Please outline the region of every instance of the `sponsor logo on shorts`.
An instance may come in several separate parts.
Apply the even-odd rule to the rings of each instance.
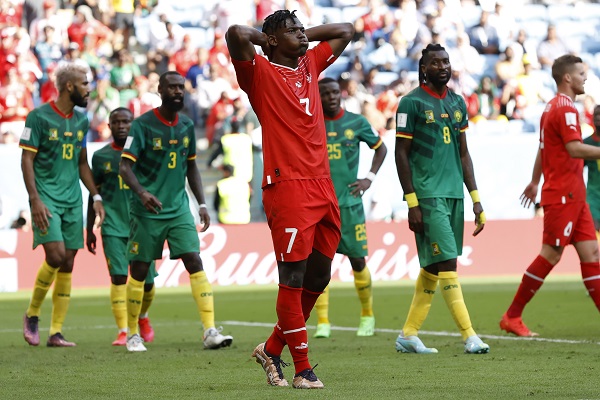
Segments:
[[[432,248],[432,255],[435,256],[442,254],[439,246],[437,242],[435,242],[431,244]]]

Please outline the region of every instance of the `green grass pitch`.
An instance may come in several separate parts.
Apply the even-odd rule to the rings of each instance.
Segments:
[[[374,283],[374,302],[377,324],[376,337],[356,338],[355,330],[359,317],[359,304],[352,285],[338,283],[332,285],[330,314],[333,330],[331,339],[310,339],[310,360],[319,364],[315,371],[326,387],[322,390],[307,391],[267,386],[262,368],[250,357],[253,348],[268,337],[275,321],[276,287],[215,288],[216,324],[224,326],[224,333],[234,335],[232,348],[209,351],[202,348],[199,318],[188,287],[175,289],[158,289],[150,314],[157,335],[146,353],[129,353],[123,348],[110,346],[116,335],[107,290],[74,291],[64,333],[67,339],[77,342],[77,348],[45,348],[51,303],[49,295],[44,305],[40,324],[42,344],[36,348],[28,346],[22,338],[22,318],[30,293],[0,294],[0,399],[258,399],[281,398],[340,399],[512,399],[527,398],[550,399],[600,399],[598,384],[600,345],[600,317],[578,277],[557,279],[550,277],[526,310],[524,319],[531,329],[542,334],[539,340],[516,338],[498,330],[498,321],[510,302],[518,285],[518,280],[463,281],[463,290],[475,330],[492,347],[488,355],[467,355],[441,295],[437,294],[420,336],[427,346],[439,348],[438,355],[403,354],[395,352],[394,341],[404,321],[412,296],[413,282]],[[316,318],[314,312],[308,323],[310,337],[314,332]],[[293,365],[283,370],[288,378],[293,377]],[[292,362],[285,348],[282,359]]]

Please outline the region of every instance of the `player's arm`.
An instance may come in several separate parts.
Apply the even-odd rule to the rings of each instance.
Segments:
[[[94,181],[92,173],[87,160],[87,148],[83,147],[79,156],[78,165],[80,178],[84,185],[88,190],[93,199],[93,209],[95,214],[94,223],[95,225],[100,226],[104,220],[105,216],[105,212],[100,195],[99,196],[98,190]]]
[[[541,179],[542,173],[541,148],[538,148],[536,158],[534,164],[531,181],[526,187],[524,191],[520,197],[521,203],[525,208],[529,208],[533,204],[535,204],[537,196],[539,183]]]
[[[473,203],[473,211],[475,215],[475,222],[476,228],[472,235],[475,236],[483,230],[486,220],[484,211],[480,201],[474,174],[472,159],[468,150],[465,132],[463,130],[459,135],[461,166],[462,166],[464,183],[472,197]]]
[[[412,181],[412,173],[409,161],[409,156],[412,145],[412,139],[396,136],[395,157],[397,173],[407,201],[409,209],[408,215],[409,225],[409,229],[417,233],[422,233],[424,228],[423,226],[422,213],[418,203]]]
[[[259,45],[267,56],[270,53],[269,46],[266,34],[248,26],[238,25],[233,25],[228,28],[225,37],[230,55],[234,60],[243,61],[249,61],[253,60],[256,54],[254,45]]]
[[[305,33],[309,41],[327,41],[331,48],[335,57],[339,57],[354,35],[355,31],[354,25],[351,23],[333,23],[313,27],[306,29]]]
[[[96,245],[97,239],[95,234],[93,231],[94,227],[95,213],[93,209],[93,199],[91,195],[89,195],[88,198],[87,216],[86,231],[86,244],[88,251],[95,255],[96,253]]]
[[[362,196],[363,192],[369,189],[387,154],[387,148],[384,143],[380,141],[379,146],[375,149],[375,153],[373,157],[370,170],[366,177],[362,179],[358,179],[353,183],[349,185],[351,188],[351,194],[356,197],[357,196]]]
[[[191,159],[187,161],[187,177],[191,190],[199,204],[199,214],[201,222],[203,225],[201,232],[206,231],[210,225],[210,217],[208,213],[203,190],[201,177],[197,167],[195,159]]]
[[[119,174],[125,183],[140,199],[145,208],[149,211],[157,215],[162,208],[162,203],[153,195],[144,188],[139,182],[132,169],[134,162],[133,160],[127,157],[122,157],[119,166]]]
[[[38,193],[35,181],[35,176],[33,164],[37,153],[35,152],[24,149],[22,152],[21,167],[25,184],[29,197],[32,219],[34,223],[40,230],[44,231],[48,228],[49,224],[48,218],[53,218],[49,210],[41,200]]]
[[[566,149],[570,156],[573,158],[589,159],[593,160],[600,159],[600,147],[598,147],[583,143],[577,140],[573,140],[565,144]]]

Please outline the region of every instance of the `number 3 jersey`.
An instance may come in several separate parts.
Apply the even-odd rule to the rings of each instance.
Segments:
[[[298,59],[298,67],[294,69],[269,62],[266,58],[256,55],[252,61],[233,60],[239,86],[249,95],[249,100],[261,124],[263,143],[264,167],[262,187],[282,180],[303,179],[316,179],[329,177],[329,164],[327,154],[324,120],[318,85],[319,74],[336,59],[329,44],[322,42]]]
[[[370,125],[364,116],[349,112],[342,109],[338,115],[333,118],[325,118],[325,124],[327,135],[327,145],[331,175],[340,207],[349,207],[358,204],[362,204],[362,199],[351,194],[352,188],[348,186],[357,180],[360,151],[360,141],[364,142],[372,149],[376,149],[381,146],[382,142],[378,135]]]
[[[196,144],[193,120],[180,113],[173,122],[166,121],[159,113],[157,109],[153,109],[135,119],[132,123],[122,156],[136,162],[133,166],[133,172],[143,188],[156,197],[162,204],[162,210],[157,214],[152,213],[145,208],[138,196],[132,196],[131,214],[156,219],[167,219],[182,215],[190,212],[188,197],[185,188],[187,173],[187,161],[196,159]]]
[[[412,175],[412,181],[417,198],[463,198],[463,173],[460,155],[460,134],[465,132],[468,126],[467,112],[465,103],[463,98],[449,89],[441,96],[437,95],[423,84],[402,98],[399,104],[396,116],[396,137],[411,139],[412,143],[409,158]]]
[[[42,201],[55,206],[68,208],[81,205],[82,197],[79,182],[79,159],[82,149],[86,147],[86,136],[89,126],[89,121],[84,114],[75,110],[70,115],[64,115],[56,106],[54,102],[49,102],[33,110],[28,114],[19,145],[25,151],[31,151],[36,153],[33,164],[36,188]]]

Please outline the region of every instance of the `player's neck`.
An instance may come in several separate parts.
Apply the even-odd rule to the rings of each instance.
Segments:
[[[298,58],[289,58],[281,56],[275,53],[269,61],[272,63],[287,67],[292,69],[296,69],[298,66]]]
[[[170,110],[163,106],[162,106],[158,108],[159,113],[163,119],[170,123],[173,123],[177,117],[177,111],[174,111]]]
[[[568,87],[559,87],[557,92],[559,93],[557,94],[561,94],[570,98],[571,98],[572,101],[575,101],[576,95],[573,90],[572,90]]]
[[[62,114],[66,116],[70,115],[73,111],[75,106],[68,96],[60,95],[54,103],[55,106]]]

